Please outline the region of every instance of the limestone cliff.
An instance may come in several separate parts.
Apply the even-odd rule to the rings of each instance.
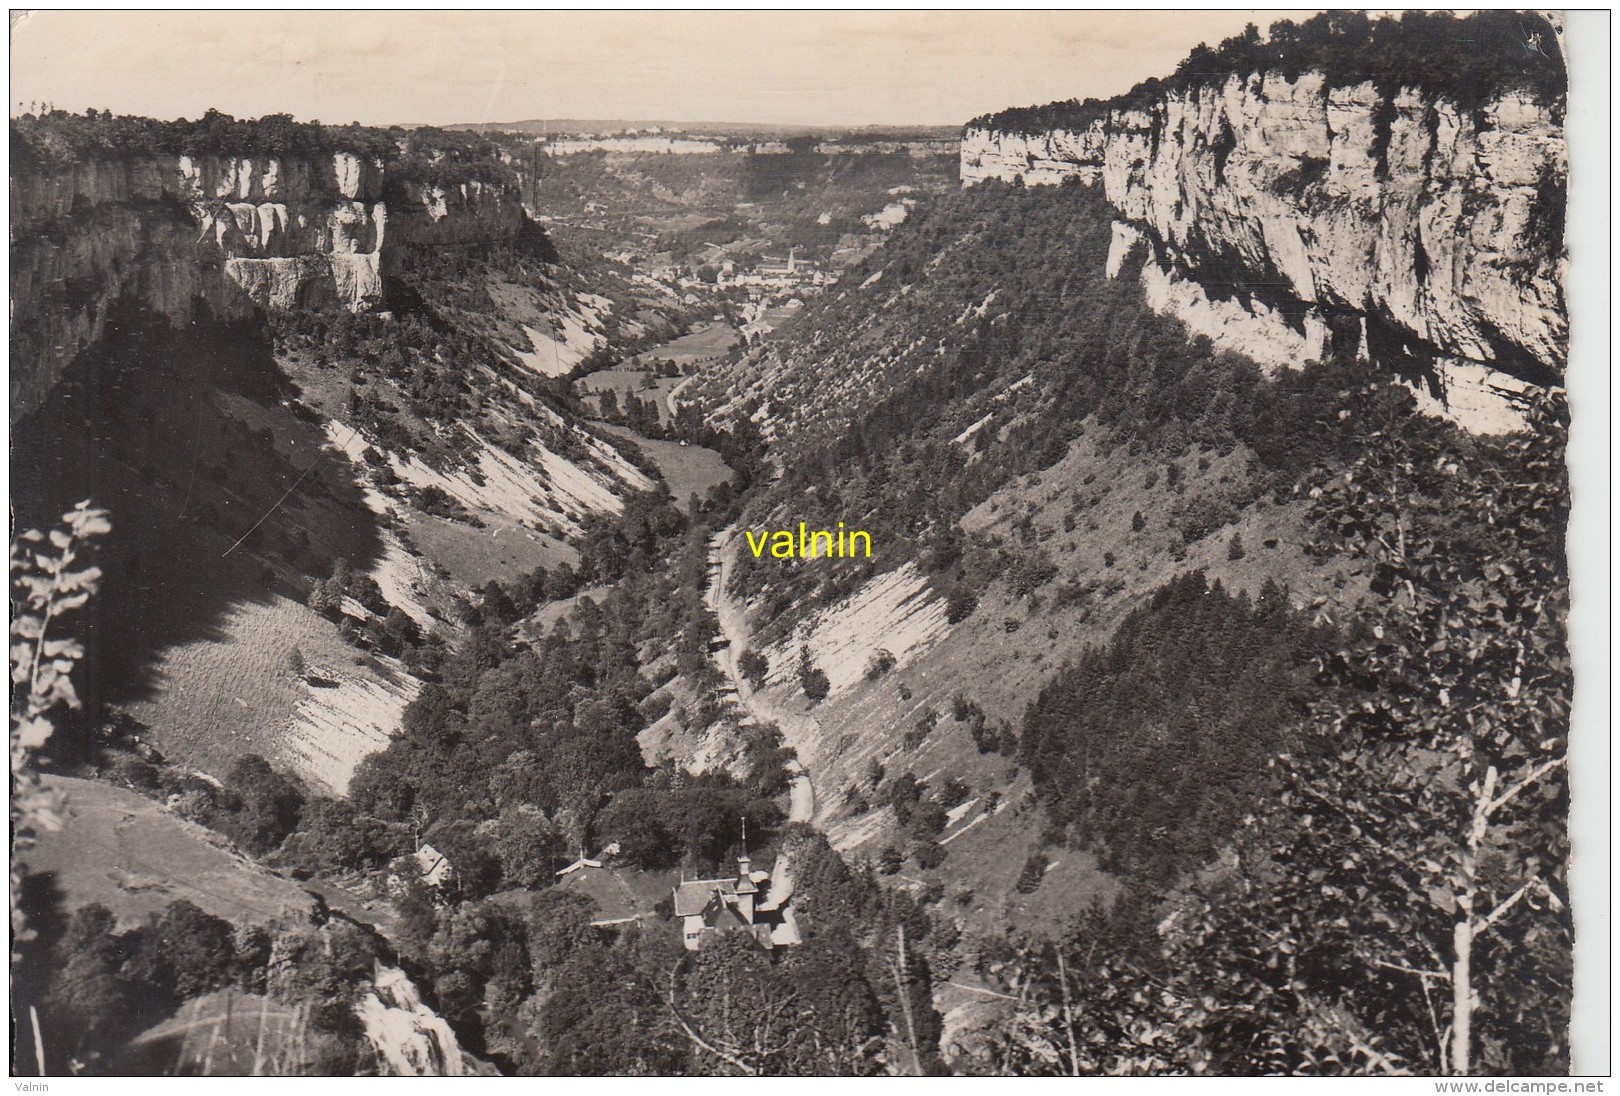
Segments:
[[[404,240],[417,245],[450,246],[473,244],[493,239],[509,239],[519,231],[525,216],[524,208],[515,189],[474,179],[457,184],[443,185],[412,181],[403,183],[397,188],[403,199],[398,202],[395,230]]]
[[[381,301],[388,253],[405,244],[469,244],[512,239],[525,218],[516,188],[476,181],[444,186],[390,179],[384,163],[345,152],[315,158],[155,155],[116,159],[90,159],[58,168],[14,171],[11,181],[11,412],[13,420],[37,405],[71,359],[104,336],[109,319],[120,306],[133,305],[180,325],[204,315],[228,321],[263,309],[322,308],[368,309]]]
[[[1119,216],[1109,273],[1137,267],[1152,304],[1183,319],[1190,328],[1271,367],[1296,365],[1337,348],[1424,378],[1421,394],[1473,428],[1492,430],[1513,425],[1511,393],[1528,383],[1561,382],[1568,336],[1562,290],[1562,209],[1566,156],[1560,106],[1527,91],[1503,90],[1472,109],[1410,87],[1386,94],[1369,82],[1335,87],[1320,72],[1304,71],[1291,80],[1274,71],[1235,75],[1097,112],[1095,119],[1072,128],[999,127],[990,119],[968,126],[961,146],[963,185],[993,179],[1045,186],[1070,179],[1101,188]]]

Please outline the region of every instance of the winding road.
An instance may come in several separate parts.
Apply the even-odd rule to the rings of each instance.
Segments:
[[[728,550],[735,533],[734,525],[716,533],[711,540],[708,555],[708,583],[704,601],[716,617],[725,644],[714,652],[714,659],[734,690],[734,702],[743,711],[742,725],[774,723],[781,729],[785,743],[800,754],[820,724],[813,718],[772,705],[762,694],[754,690],[740,672],[738,662],[749,638],[745,612],[741,603],[730,597],[726,590],[733,558]],[[791,901],[796,890],[790,857],[784,853],[775,860],[765,909],[781,909],[783,924],[771,934],[775,944],[797,945],[802,938],[797,919],[797,908]],[[786,766],[791,775],[788,821],[813,825],[817,803],[810,774],[796,756]]]
[[[736,527],[731,526],[716,533],[711,540],[708,556],[708,584],[705,594],[706,604],[715,615],[726,645],[715,652],[715,660],[735,691],[736,702],[745,714],[745,723],[774,723],[781,730],[785,743],[801,756],[820,728],[817,719],[774,705],[745,680],[738,667],[741,652],[746,649],[749,636],[744,607],[726,592],[734,557],[728,552]],[[787,766],[792,776],[788,822],[812,823],[815,816],[816,802],[811,776],[797,757]]]

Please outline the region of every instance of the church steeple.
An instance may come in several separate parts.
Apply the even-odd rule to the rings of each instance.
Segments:
[[[758,888],[751,879],[751,860],[747,848],[746,815],[742,819],[742,850],[737,858],[738,872],[736,889],[738,894],[757,894]]]

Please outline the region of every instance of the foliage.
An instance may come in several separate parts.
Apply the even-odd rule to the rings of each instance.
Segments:
[[[853,936],[865,963],[864,978],[883,1007],[890,1029],[890,1058],[901,1072],[925,1072],[937,1056],[941,1022],[932,1005],[932,972],[924,954],[934,931],[932,922],[910,894],[881,886],[870,868],[851,868],[818,832],[801,825],[789,827],[784,836],[783,854],[791,857],[797,898],[803,907],[798,919],[807,944]]]
[[[499,862],[501,880],[504,885],[539,890],[549,885],[555,879],[555,863],[569,852],[562,830],[540,810],[528,804],[519,804],[504,810],[497,822],[492,850]]]
[[[97,903],[74,910],[51,949],[54,968],[40,1012],[47,1044],[66,1061],[77,1060],[76,1071],[98,1074],[116,1067],[120,1048],[132,1036],[172,1015],[186,1001],[226,987],[336,1009],[344,1016],[326,1019],[323,1026],[345,1033],[339,1039],[315,1039],[311,1050],[351,1059],[360,1028],[347,1018],[347,1001],[371,976],[376,950],[367,935],[348,922],[332,921],[323,926],[284,924],[240,930],[181,899],[150,915],[144,924],[119,932],[113,913]],[[302,1068],[319,1071],[319,1058],[300,1063]]]
[[[1026,715],[1020,752],[1051,815],[1077,845],[1094,849],[1109,870],[1165,882],[1205,861],[1262,793],[1266,757],[1288,746],[1287,734],[1316,692],[1311,654],[1329,638],[1286,609],[1287,596],[1271,587],[1255,606],[1195,571],[1171,582],[1123,621],[1107,646],[1088,648],[1044,688]]]
[[[1335,414],[1366,374],[1366,365],[1341,355],[1266,378],[1254,364],[1189,334],[1179,322],[1153,313],[1134,281],[1105,277],[1113,213],[1100,193],[1084,187],[1020,188],[988,183],[934,200],[891,233],[883,248],[848,272],[852,283],[907,264],[923,273],[892,306],[874,310],[871,293],[832,294],[814,301],[795,322],[794,340],[762,352],[773,376],[803,377],[803,387],[772,388],[772,405],[784,408],[776,444],[784,474],[749,500],[746,519],[769,525],[774,515],[793,512],[812,489],[819,508],[862,527],[883,528],[889,545],[879,560],[842,561],[838,567],[740,569],[741,593],[777,607],[761,638],[783,639],[803,610],[828,604],[880,570],[915,559],[944,599],[949,622],[966,620],[997,576],[1032,594],[1050,577],[1052,562],[1037,545],[999,546],[987,531],[968,535],[958,524],[967,513],[1019,477],[1051,467],[1084,435],[1102,455],[1123,447],[1146,448],[1155,473],[1191,447],[1222,455],[1242,444],[1255,458],[1248,482],[1231,497],[1192,506],[1179,519],[1186,535],[1206,536],[1262,492],[1288,489],[1313,467],[1353,460],[1363,444]],[[813,380],[842,367],[855,379],[832,401]],[[1399,386],[1386,386],[1375,399],[1400,403]],[[956,439],[985,419],[969,446]],[[918,416],[920,406],[945,409],[939,414]],[[983,318],[958,323],[982,307]],[[1263,296],[1265,285],[1242,287]]]
[[[1538,1073],[1566,1069],[1570,932],[1567,905],[1567,743],[1570,670],[1565,632],[1567,596],[1562,547],[1569,503],[1563,465],[1564,409],[1556,396],[1537,396],[1523,432],[1461,452],[1436,430],[1400,430],[1374,417],[1365,424],[1378,440],[1363,461],[1324,483],[1316,505],[1336,544],[1376,565],[1385,618],[1373,633],[1324,662],[1327,679],[1343,688],[1317,706],[1326,746],[1287,763],[1278,811],[1258,826],[1268,856],[1312,871],[1283,906],[1296,920],[1303,955],[1310,949],[1341,971],[1341,1003],[1418,1071]],[[1401,490],[1406,505],[1391,511],[1390,491]]]
[[[475,1047],[482,1041],[482,1030],[477,1012],[486,1000],[505,1000],[515,1005],[531,992],[533,984],[525,912],[491,901],[467,903],[441,911],[425,957],[435,975],[434,992],[441,1014]]]
[[[26,529],[11,544],[10,559],[13,586],[27,610],[17,612],[10,625],[13,698],[12,721],[12,759],[14,771],[25,770],[28,754],[44,745],[53,732],[49,714],[58,709],[76,709],[80,704],[70,676],[76,662],[83,657],[83,646],[75,639],[52,638],[49,631],[60,615],[82,609],[100,586],[100,567],[74,567],[93,539],[110,531],[107,511],[91,508],[87,500],[62,516],[62,525],[46,533]]]
[[[842,928],[808,929],[804,946],[765,953],[745,933],[719,937],[694,954],[683,951],[676,936],[658,924],[603,931],[592,926],[595,904],[578,893],[552,890],[449,905],[438,912],[418,957],[438,1008],[470,1049],[493,1055],[509,1070],[526,1074],[873,1074],[892,1051],[892,1037],[903,1025],[890,968]],[[861,897],[859,884],[825,843],[794,846],[796,878],[837,907],[855,901],[875,933],[892,932],[905,904],[870,893]],[[909,1000],[921,1038],[938,1028],[927,1002],[926,966],[917,961],[899,984],[914,982]],[[927,929],[912,915],[903,923],[924,938]]]
[[[516,186],[517,176],[504,161],[496,145],[479,134],[421,125],[407,131],[389,130],[393,145],[387,176],[390,189],[397,195],[406,183],[442,188],[453,188],[471,182],[500,186]]]
[[[651,940],[633,939],[617,946],[584,944],[546,972],[546,985],[526,1002],[522,1011],[532,1045],[519,1065],[522,1071],[542,1075],[638,1076],[678,1074],[686,1071],[688,1061],[682,1041],[673,1031],[663,991],[673,957]]]
[[[231,766],[225,781],[225,814],[214,821],[216,827],[251,851],[262,854],[278,846],[297,826],[304,801],[304,794],[294,781],[274,771],[263,758],[252,754],[244,754]]]
[[[349,789],[358,813],[397,826],[416,816],[429,820],[433,835],[464,847],[460,854],[433,838],[462,872],[463,861],[476,868],[470,892],[479,895],[501,887],[550,885],[550,852],[618,842],[625,857],[646,868],[716,864],[738,850],[742,818],[747,817],[751,839],[767,840],[782,814],[770,798],[784,790],[784,766],[791,757],[774,727],[750,728],[741,746],[749,768],[744,783],[720,776],[693,777],[645,766],[636,736],[660,713],[642,659],[672,654],[675,669],[700,695],[694,710],[704,725],[720,717],[719,676],[708,653],[716,624],[703,602],[708,532],[649,495],[628,500],[623,524],[588,522],[580,573],[563,566],[486,588],[464,645],[444,659],[437,682],[426,686],[404,714],[404,734],[360,765]],[[569,595],[580,582],[614,582],[598,599],[581,599],[549,635],[529,636],[518,624],[543,598]]]
[[[254,119],[240,119],[211,108],[198,120],[163,121],[90,109],[80,116],[59,110],[11,119],[11,150],[16,163],[56,167],[93,159],[158,155],[270,157],[310,160],[345,152],[390,165],[389,179],[447,186],[473,180],[510,185],[516,180],[492,142],[476,134],[429,127],[383,128],[301,122],[286,114],[273,114]]]
[[[996,981],[1018,1002],[1000,1024],[996,1037],[976,1053],[975,1069],[1009,1076],[1131,1076],[1191,1073],[1196,1069],[1178,1022],[1186,1009],[1187,996],[1175,973],[1144,966],[1135,956],[1153,945],[1142,938],[1143,910],[1122,905],[1109,913],[1093,909],[1082,914],[1073,930],[1054,942],[1016,940],[996,973]]]
[[[800,686],[806,697],[814,704],[826,698],[830,691],[830,682],[826,675],[812,660],[808,647],[801,647],[799,661],[798,674]]]
[[[781,810],[770,799],[757,800],[727,777],[708,775],[681,780],[679,786],[634,788],[619,792],[597,818],[596,826],[601,843],[617,842],[629,862],[648,869],[667,869],[686,862],[701,870],[724,864],[731,854],[741,850],[744,823],[755,840],[766,841],[783,820]]]
[[[1556,395],[1533,396],[1524,431],[1498,439],[1472,439],[1378,401],[1352,402],[1350,418],[1369,446],[1345,468],[1320,471],[1310,492],[1323,552],[1346,553],[1374,571],[1372,621],[1319,649],[1314,695],[1282,750],[1266,765],[1264,786],[1215,864],[1157,890],[1138,888],[1134,902],[1163,901],[1154,917],[1124,914],[1084,930],[1053,954],[1027,949],[1002,971],[1023,1002],[995,1045],[992,1067],[1041,1072],[1542,1074],[1567,1072],[1571,929],[1567,900],[1567,730],[1570,671],[1564,626],[1568,598],[1561,550],[1568,504],[1562,452],[1566,413]]]
[[[762,688],[769,670],[769,662],[764,654],[752,649],[745,649],[738,657],[738,671],[755,689]]]
[[[88,499],[62,515],[62,524],[48,532],[24,530],[10,544],[10,568],[13,593],[10,629],[11,693],[10,745],[12,856],[29,847],[39,832],[60,830],[63,822],[59,797],[41,785],[34,757],[55,732],[54,719],[81,706],[70,675],[85,651],[79,640],[52,634],[64,615],[80,611],[99,588],[102,574],[98,566],[78,566],[94,540],[112,530],[107,511],[91,507]],[[13,947],[34,938],[20,909],[20,879],[14,866],[10,877]]]
[[[717,938],[681,965],[671,980],[668,1000],[671,1014],[692,1045],[694,1070],[703,1074],[758,1076],[872,1075],[879,1072],[882,1012],[872,991],[863,978],[849,976],[861,963],[860,951],[847,938],[815,942],[792,951],[775,964],[755,942],[741,933]]]
[[[1030,854],[1021,870],[1015,885],[1016,891],[1026,894],[1033,893],[1040,885],[1050,862],[1043,851],[1038,849]]]

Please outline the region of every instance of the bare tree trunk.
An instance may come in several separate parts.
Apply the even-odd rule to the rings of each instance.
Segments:
[[[1452,1044],[1450,1054],[1450,1071],[1455,1075],[1467,1075],[1470,1071],[1470,1055],[1472,998],[1471,981],[1471,948],[1473,936],[1471,922],[1471,910],[1459,900],[1458,921],[1454,927],[1454,956],[1452,969],[1453,1003]]]
[[[1473,907],[1476,894],[1477,848],[1476,833],[1480,830],[1481,811],[1476,807],[1474,822],[1461,858],[1457,891],[1455,897],[1455,921],[1453,929],[1451,980],[1453,995],[1452,1031],[1449,1058],[1450,1072],[1455,1075],[1468,1075],[1470,1066],[1471,1022],[1472,1002],[1471,969],[1473,930]],[[1482,798],[1482,802],[1489,802],[1488,791]]]
[[[1057,950],[1057,957],[1060,979],[1064,1018],[1071,1069],[1071,1076],[1077,1077],[1081,1075],[1078,1055],[1070,990],[1068,982],[1066,965],[1061,946]]]
[[[1486,834],[1494,804],[1498,774],[1495,766],[1489,766],[1484,774],[1476,794],[1476,802],[1461,858],[1456,896],[1456,921],[1453,928],[1452,984],[1453,998],[1452,1037],[1450,1055],[1450,1071],[1455,1075],[1468,1075],[1471,1065],[1471,1019],[1474,1005],[1471,978],[1472,943],[1476,933],[1474,906],[1478,888],[1477,875],[1479,850]]]
[[[261,998],[259,1024],[253,1061],[250,1076],[263,1076],[265,1065],[264,1052],[267,1018],[267,1000]]]
[[[30,1004],[29,1009],[30,1018],[34,1040],[39,1076],[43,1077],[47,1075],[46,1057],[37,1008]]]
[[[1552,894],[1547,883],[1538,876],[1532,875],[1490,911],[1476,915],[1475,904],[1478,894],[1478,858],[1494,814],[1553,770],[1567,764],[1567,756],[1557,756],[1516,775],[1516,782],[1498,797],[1499,773],[1494,765],[1487,768],[1478,792],[1471,826],[1461,859],[1456,897],[1457,921],[1454,927],[1452,972],[1453,1010],[1450,1064],[1452,1074],[1471,1073],[1471,1020],[1475,1004],[1471,967],[1473,939],[1488,931],[1511,912],[1528,893]]]

